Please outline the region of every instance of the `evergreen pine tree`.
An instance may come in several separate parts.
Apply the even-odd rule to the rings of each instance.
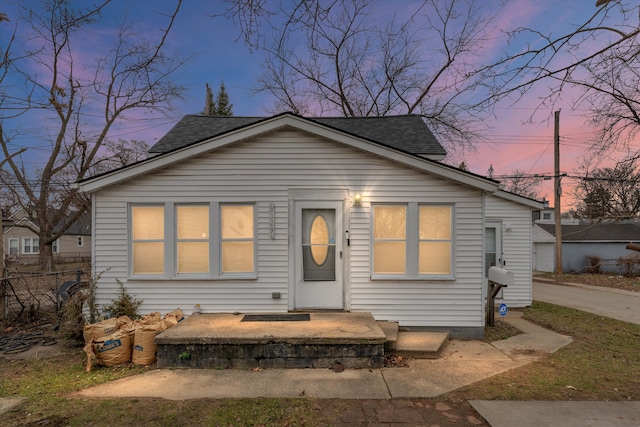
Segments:
[[[214,99],[212,91],[207,82],[206,87],[205,107],[203,111],[203,115],[225,116],[229,116],[233,115],[233,110],[232,112],[233,104],[229,104],[229,97],[223,82],[222,82],[215,100]]]
[[[232,116],[233,114],[232,110],[233,104],[229,104],[229,97],[223,82],[222,81],[216,98],[216,103],[215,108],[212,113],[213,115],[226,116]]]

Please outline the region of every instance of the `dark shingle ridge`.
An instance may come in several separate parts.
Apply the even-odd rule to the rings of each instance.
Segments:
[[[593,224],[562,224],[562,240],[566,242],[577,241],[614,241],[625,242],[640,241],[640,224],[632,223],[597,223]],[[547,232],[555,237],[555,224],[536,224]]]
[[[445,156],[446,152],[420,116],[416,115],[400,115],[396,116],[368,117],[321,117],[305,119],[384,145],[412,154]],[[197,115],[186,115],[178,123],[149,150],[149,154],[164,154],[199,142],[220,135],[269,119],[269,117],[211,116]]]

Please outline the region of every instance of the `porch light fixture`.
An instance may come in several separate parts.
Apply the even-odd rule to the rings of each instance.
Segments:
[[[353,201],[353,206],[355,207],[359,207],[361,206],[362,196],[360,193],[356,193],[354,196]]]

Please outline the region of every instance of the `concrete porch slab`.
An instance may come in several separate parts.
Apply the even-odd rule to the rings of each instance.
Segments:
[[[277,341],[285,341],[289,343],[303,343],[316,342],[340,344],[364,342],[373,342],[382,344],[386,341],[386,336],[370,313],[341,313],[319,312],[310,314],[310,321],[241,322],[244,314],[205,314],[189,316],[184,320],[156,337],[156,344],[184,344],[193,343],[204,344],[249,342],[254,343],[267,343]]]
[[[309,320],[299,321],[282,321],[283,315],[269,317],[279,320],[270,321],[243,321],[245,314],[211,314],[193,315],[156,337],[158,368],[176,367],[193,368],[332,368],[338,370],[349,368],[380,368],[384,363],[384,346],[386,336],[370,313],[344,313],[318,312],[309,314]]]

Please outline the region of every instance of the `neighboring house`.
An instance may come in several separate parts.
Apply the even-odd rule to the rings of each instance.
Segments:
[[[141,313],[181,308],[189,315],[197,303],[203,312],[283,312],[301,310],[370,311],[377,320],[397,321],[404,327],[451,331],[452,336],[480,337],[485,323],[486,266],[506,260],[506,267],[516,270],[517,284],[504,292],[504,299],[524,306],[531,302],[531,239],[532,211],[542,209],[544,204],[499,190],[499,182],[439,163],[446,153],[419,116],[364,118],[305,118],[288,113],[269,118],[186,116],[150,150],[150,159],[79,182],[79,190],[92,194],[94,272],[98,278],[96,292],[97,304],[106,304],[118,295],[120,281],[129,293],[142,300]]]
[[[8,218],[13,221],[11,226],[4,228],[3,242],[5,255],[8,261],[23,264],[32,264],[38,262],[39,252],[39,237],[26,226],[38,228],[37,220],[29,217],[24,210],[19,210]],[[90,260],[91,254],[91,216],[87,213],[82,216],[75,222],[53,243],[52,248],[54,259],[65,262],[77,262]]]
[[[564,273],[574,272],[579,273],[588,272],[593,263],[589,258],[597,257],[599,261],[599,271],[604,272],[618,274],[624,273],[626,266],[620,262],[620,258],[635,257],[640,256],[639,252],[626,249],[627,243],[640,243],[640,224],[635,222],[617,223],[597,222],[599,223],[574,225],[562,224],[562,268]],[[535,267],[536,271],[555,272],[555,251],[556,247],[555,224],[534,224],[534,249]]]

